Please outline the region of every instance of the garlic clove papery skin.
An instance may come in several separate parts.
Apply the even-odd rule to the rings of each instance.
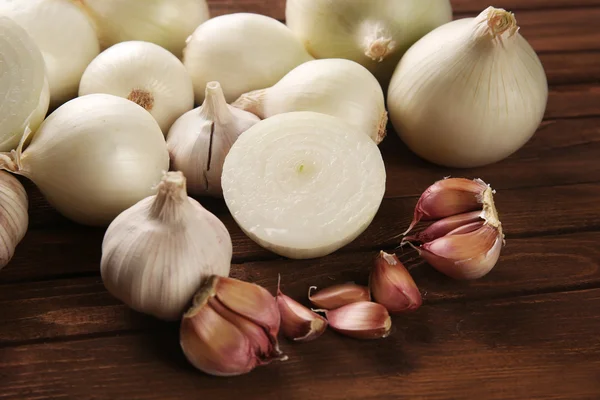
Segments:
[[[404,237],[402,240],[403,243],[410,242],[417,242],[426,243],[446,235],[458,228],[468,224],[484,220],[481,218],[482,212],[481,210],[477,210],[468,213],[460,214],[444,218],[437,221],[425,229],[409,237]]]
[[[253,113],[262,118],[266,118],[279,114],[297,111],[313,111],[338,117],[370,137],[377,144],[383,140],[386,134],[387,116],[382,89],[372,74],[358,63],[343,59],[326,59],[307,62],[295,68],[273,86],[267,89],[254,91],[243,95],[231,105]]]
[[[308,297],[312,304],[319,309],[326,309],[328,310],[338,308],[351,303],[363,301],[371,301],[371,295],[368,287],[367,287],[353,283],[344,283],[346,284],[335,285],[321,290],[315,293],[311,293],[313,289],[318,289],[314,286],[310,287]]]
[[[387,309],[382,305],[376,303],[364,301],[350,304],[333,310],[325,311],[329,325],[334,330],[344,335],[357,339],[378,339],[387,337],[391,333],[392,321]]]
[[[406,50],[425,34],[437,27],[452,20],[452,9],[449,0],[346,0],[342,1],[320,0],[287,0],[286,5],[286,23],[304,44],[309,52],[316,58],[343,58],[355,61],[369,69],[380,81],[383,87],[387,87],[395,67]]]
[[[9,151],[16,148],[25,132],[29,130],[34,132],[43,121],[49,106],[49,88],[45,73],[45,66],[42,54],[34,41],[25,30],[10,18],[0,16],[0,65],[2,65],[2,72],[0,76],[0,99],[3,99],[0,109],[0,151]]]
[[[245,233],[260,245],[280,255],[291,258],[313,258],[327,255],[350,243],[368,227],[378,210],[384,195],[386,175],[381,153],[372,140],[337,118],[314,112],[296,112],[278,115],[259,122],[239,137],[225,159],[222,180],[224,199],[234,219]]]
[[[485,224],[473,232],[450,234],[425,244],[418,248],[420,255],[437,270],[455,279],[462,280],[472,280],[481,278],[490,272],[498,261],[503,245],[503,237],[502,230],[490,224]]]
[[[396,69],[388,91],[388,106],[392,122],[398,134],[411,150],[428,161],[449,167],[474,167],[494,163],[507,157],[523,146],[535,132],[543,118],[548,96],[547,80],[542,64],[533,49],[520,34],[513,15],[503,10],[490,7],[475,18],[457,20],[442,26],[428,34],[407,51]]]
[[[206,93],[203,105],[182,115],[173,125],[169,131],[167,138],[167,145],[171,159],[172,168],[183,172],[187,179],[189,193],[196,195],[206,195],[216,197],[222,197],[221,177],[225,158],[233,144],[242,133],[260,121],[258,117],[248,112],[233,107],[227,104],[219,82],[209,82],[206,87]]]
[[[447,178],[436,182],[428,188],[425,191],[420,197],[415,208],[413,220],[404,235],[408,234],[421,220],[432,220],[449,217],[475,210],[481,209],[485,199],[489,197],[492,198],[494,192],[483,180],[479,179],[470,180],[463,178]]]
[[[159,126],[151,115],[135,103],[119,97],[103,94],[94,94],[73,99],[57,109],[43,123],[33,137],[29,146],[23,151],[24,139],[16,152],[0,155],[0,167],[30,179],[38,186],[48,201],[62,214],[73,221],[87,225],[106,226],[120,213],[140,200],[154,193],[153,188],[160,180],[163,172],[169,168],[169,159],[165,141]]]
[[[422,296],[415,282],[406,268],[394,254],[389,254],[382,251],[376,259],[369,280],[369,287],[373,296],[374,301],[384,306],[391,313],[401,313],[417,310],[422,304]]]
[[[152,42],[170,51],[177,57],[181,57],[186,38],[194,31],[198,25],[209,19],[209,12],[206,0],[73,0],[78,3],[94,22],[101,46],[104,49],[120,42],[136,40]]]
[[[188,39],[184,52],[183,61],[193,80],[196,103],[201,104],[204,100],[205,88],[208,82],[218,81],[222,86],[227,102],[232,102],[244,93],[269,87],[276,83],[286,74],[299,65],[313,59],[294,35],[284,24],[272,18],[258,14],[238,13],[215,17],[199,26]]]
[[[157,194],[144,199],[122,213],[113,221],[106,232],[102,246],[101,272],[103,281],[108,291],[133,309],[166,320],[175,320],[180,318],[194,295],[204,280],[213,275],[228,276],[230,268],[232,253],[232,244],[228,231],[220,220],[187,195],[182,172],[170,172],[165,174],[157,189]]]
[[[285,337],[296,342],[306,342],[315,340],[325,332],[328,324],[326,319],[289,297],[282,293],[279,287],[276,298],[281,317],[281,331]]]
[[[130,41],[116,44],[104,51],[90,63],[82,77],[79,89],[79,96],[95,93],[104,93],[126,98],[146,109],[155,118],[165,135],[177,118],[193,108],[194,100],[193,89],[191,79],[184,66],[172,53],[153,43],[140,41]]]
[[[28,198],[25,189],[17,179],[7,172],[0,171],[0,270],[10,262],[16,247],[26,234],[28,226]]]
[[[288,358],[279,351],[277,336],[280,324],[280,314],[275,300],[268,291],[257,285],[225,277],[212,276],[205,281],[193,299],[193,305],[183,316],[180,332],[180,344],[187,359],[198,369],[215,376],[234,376],[247,373],[258,366],[265,365],[276,360],[283,361]]]
[[[51,107],[56,108],[68,100],[77,96],[78,85],[85,68],[100,51],[98,40],[92,23],[85,13],[71,0],[32,0],[22,1],[0,0],[0,15],[5,15],[11,18],[25,29],[38,46],[44,58],[50,89]]]

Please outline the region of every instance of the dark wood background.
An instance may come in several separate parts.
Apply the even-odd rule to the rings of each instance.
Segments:
[[[497,267],[483,280],[465,283],[450,280],[420,262],[410,250],[399,254],[410,268],[425,297],[424,306],[416,313],[394,318],[394,333],[385,340],[362,342],[343,337],[329,331],[316,342],[298,345],[282,342],[290,361],[265,367],[238,378],[212,378],[191,368],[178,346],[178,323],[164,323],[130,310],[106,293],[99,275],[100,246],[104,231],[73,225],[50,208],[31,184],[26,184],[31,200],[31,227],[10,265],[0,272],[0,399],[248,399],[383,399],[414,398],[443,399],[599,399],[600,395],[600,33],[600,0],[499,0],[493,5],[514,11],[523,34],[537,50],[546,69],[551,87],[546,118],[538,133],[521,151],[499,164],[472,170],[451,170],[430,165],[410,154],[392,131],[381,147],[388,171],[388,187],[383,205],[372,226],[357,240],[334,255],[318,260],[289,262],[265,251],[241,234],[221,201],[208,200],[202,202],[225,222],[234,239],[234,276],[274,289],[278,273],[282,276],[284,292],[301,300],[310,284],[321,286],[352,280],[365,283],[371,261],[379,249],[393,250],[398,243],[394,237],[406,228],[419,194],[434,181],[448,175],[483,178],[498,190],[497,201],[508,243]],[[256,12],[284,19],[284,0],[211,0],[212,15],[243,11]],[[456,18],[475,15],[489,4],[479,0],[453,0]]]

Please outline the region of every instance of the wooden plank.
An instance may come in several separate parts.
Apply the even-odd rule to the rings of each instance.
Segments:
[[[480,177],[487,181],[496,189],[509,189],[572,184],[600,181],[600,165],[597,161],[600,153],[600,118],[546,121],[530,141],[519,151],[504,161],[484,167],[468,169],[457,169],[435,166],[419,158],[408,149],[394,132],[389,132],[388,136],[380,146],[385,162],[388,179],[386,197],[394,197],[410,195],[418,196],[429,185],[445,176],[466,177]]]
[[[586,51],[588,52],[566,53],[545,53],[539,54],[540,59],[545,69],[549,84],[554,85],[588,82],[596,83],[600,81],[600,52],[596,51]]]
[[[541,10],[555,8],[569,8],[592,7],[600,6],[600,0],[529,0],[525,1],[521,0],[497,0],[493,3],[496,8],[503,8],[509,10]],[[481,11],[483,5],[481,0],[451,0],[452,5],[455,12],[476,12]]]
[[[600,18],[600,8],[592,7],[600,4],[599,0],[551,0],[547,1],[539,0],[524,2],[515,0],[496,1],[495,6],[515,10],[522,9],[515,13],[521,32],[530,42],[536,51],[540,52],[557,51],[600,50],[600,32],[597,28],[597,22]],[[213,0],[211,4],[211,11],[213,16],[237,12],[252,12],[270,16],[280,20],[285,19],[285,2],[276,0],[263,1],[255,0],[236,1],[232,0]],[[453,3],[456,18],[462,18],[475,15],[486,7],[479,0],[459,0]],[[593,6],[588,8],[572,8],[570,7]],[[530,8],[539,8],[534,10]]]
[[[469,282],[454,281],[440,274],[417,258],[414,251],[402,250],[397,253],[413,275],[423,295],[425,303],[482,299],[600,286],[600,232],[549,237],[509,240],[497,266],[491,273],[481,280]],[[33,340],[47,340],[52,338],[136,330],[153,330],[159,328],[157,320],[133,311],[112,297],[105,289],[99,277],[84,278],[6,285],[0,292],[0,347]],[[275,293],[279,273],[286,294],[308,305],[306,299],[307,291],[310,286],[326,287],[332,284],[351,281],[367,285],[370,268],[377,251],[357,253],[340,253],[316,260],[280,260],[276,262],[265,261],[233,265],[232,277],[260,284]],[[538,269],[534,265],[543,266],[543,273]]]
[[[597,203],[600,193],[600,183],[564,186],[508,190],[499,190],[496,199],[507,237],[526,237],[600,229],[600,208]],[[0,283],[8,283],[26,280],[38,280],[72,274],[81,274],[98,273],[100,258],[101,231],[94,231],[82,227],[67,233],[61,228],[39,233],[31,230],[17,250],[15,256],[9,265],[0,273]],[[418,197],[400,197],[385,199],[371,226],[356,240],[339,252],[351,252],[392,248],[398,244],[398,236],[409,224]],[[218,206],[210,207],[221,219],[227,227],[234,243],[234,262],[241,262],[251,260],[270,260],[278,257],[261,248],[247,237],[238,227],[223,204],[219,202]]]
[[[178,345],[178,330],[176,324],[166,324],[154,333],[0,348],[0,374],[3,386],[0,398],[25,400],[49,397],[113,399],[118,398],[152,399],[207,398],[230,399],[259,397],[263,399],[397,399],[400,393],[407,398],[450,399],[462,398],[509,399],[592,399],[600,392],[600,319],[597,314],[600,303],[600,289],[499,300],[425,306],[413,314],[394,318],[394,332],[389,338],[377,341],[356,341],[328,332],[314,343],[295,345],[283,341],[282,348],[290,357],[288,361],[260,368],[248,375],[232,378],[213,378],[196,371],[186,362]]]
[[[208,0],[209,5],[212,16],[241,12],[247,12],[263,14],[281,20],[285,20],[285,1],[281,0]],[[525,2],[520,0],[497,0],[494,4],[495,7],[514,11],[517,10],[535,10],[538,12],[545,9],[565,8],[595,7],[600,6],[600,0],[529,0]],[[477,13],[483,10],[484,6],[480,0],[451,0],[454,13],[460,15]]]

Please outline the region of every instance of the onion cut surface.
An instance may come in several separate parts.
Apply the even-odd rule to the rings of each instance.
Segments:
[[[384,195],[386,176],[384,164],[378,147],[370,138],[338,118],[314,112],[293,112],[278,115],[259,122],[240,136],[225,159],[222,182],[225,201],[234,218],[244,232],[258,244],[282,256],[299,259],[313,258],[327,255],[350,243],[368,227],[378,210]]]

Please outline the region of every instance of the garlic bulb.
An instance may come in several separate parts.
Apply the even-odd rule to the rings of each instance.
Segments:
[[[21,183],[14,177],[6,172],[0,170],[0,269],[6,266],[9,262],[14,254],[16,247],[25,235],[28,227],[28,198],[25,190]]]
[[[0,151],[8,151],[16,147],[24,133],[28,130],[35,131],[44,119],[49,105],[49,89],[45,74],[44,60],[38,47],[24,29],[8,18],[0,16],[0,64],[2,68],[0,75],[0,98],[2,102],[0,106]]]
[[[192,306],[183,316],[180,328],[180,345],[188,361],[196,368],[208,374],[219,376],[235,376],[247,373],[259,366],[266,365],[274,361],[284,361],[288,359],[279,349],[277,336],[280,329],[280,315],[276,301],[266,289],[254,284],[224,277],[211,276],[202,286],[194,297]]]
[[[426,33],[452,19],[452,10],[449,0],[333,0],[286,0],[286,23],[301,40],[312,55],[317,58],[343,58],[355,61],[369,69],[386,88],[395,67],[406,50]]]
[[[376,214],[384,195],[386,175],[382,158],[378,148],[369,138],[337,118],[314,112],[296,112],[279,115],[259,122],[238,138],[226,158],[223,169],[222,184],[225,201],[233,217],[245,233],[260,245],[278,254],[292,258],[312,258],[327,255],[351,242],[366,229]]]
[[[70,0],[30,0],[24,1],[0,0],[0,15],[5,15],[11,18],[25,29],[38,46],[44,58],[50,90],[50,96],[52,107],[56,107],[76,96],[80,79],[86,67],[100,51],[98,40],[92,23],[82,10]]]
[[[212,275],[228,276],[232,255],[232,243],[228,232],[222,222],[193,199],[187,196],[184,175],[180,172],[167,172],[157,187],[157,194],[142,200],[122,213],[110,224],[103,241],[101,268],[103,282],[110,293],[134,309],[167,320],[179,319],[203,281]]]
[[[418,155],[434,163],[454,167],[474,167],[497,162],[509,156],[525,144],[535,132],[543,117],[548,97],[547,79],[539,59],[532,48],[520,34],[513,13],[491,7],[481,13],[478,17],[454,21],[435,30],[416,43],[405,55],[395,71],[388,93],[388,105],[391,119],[402,140]]]
[[[263,119],[278,114],[296,111],[313,111],[338,117],[352,125],[359,131],[369,136],[378,144],[382,141],[386,133],[387,115],[384,96],[381,87],[372,74],[360,65],[352,61],[341,59],[327,59],[310,61],[295,68],[276,84],[268,89],[258,90],[244,94],[231,105],[256,114]]]
[[[167,146],[171,159],[172,168],[183,172],[187,179],[188,191],[195,195],[206,195],[222,197],[221,178],[224,160],[232,145],[242,133],[261,120],[255,115],[233,107],[226,103],[220,84],[216,82],[209,82],[206,87],[206,93],[204,102],[202,106],[188,112],[179,118],[171,128],[167,138]]]
[[[119,97],[103,94],[94,94],[73,99],[57,109],[47,118],[33,137],[29,146],[23,151],[23,140],[15,152],[0,155],[0,167],[30,179],[38,186],[47,199],[60,213],[77,222],[89,225],[107,226],[120,212],[153,193],[153,187],[159,182],[164,170],[168,170],[169,160],[165,140],[157,123],[144,109],[132,102]]]
[[[95,93],[105,93],[127,98],[149,111],[156,120],[165,135],[175,120],[183,114],[193,108],[194,98],[191,79],[182,63],[172,53],[157,45],[149,42],[137,41],[131,41],[116,44],[104,51],[90,63],[82,77],[79,89],[79,96]]]
[[[79,3],[95,23],[102,48],[106,48],[120,42],[135,40],[152,42],[172,52],[176,57],[181,57],[186,38],[202,23],[209,18],[209,12],[206,0],[73,0]]]
[[[312,59],[302,45],[285,25],[274,19],[266,16],[255,14],[240,13],[216,17],[199,26],[188,39],[184,52],[184,63],[193,79],[196,101],[199,105],[204,99],[204,92],[207,82],[218,81],[222,86],[227,102],[231,102],[244,93],[272,86],[291,70],[297,66]]]
[[[478,279],[484,276],[492,270],[497,262],[504,244],[503,230],[493,198],[495,191],[481,179],[470,180],[462,178],[448,178],[432,184],[421,196],[415,208],[413,220],[406,233],[410,232],[420,220],[438,220],[423,231],[402,240],[402,245],[407,243],[416,249],[421,257],[437,270],[455,279],[465,280]],[[413,242],[418,243],[418,247],[413,246]]]

